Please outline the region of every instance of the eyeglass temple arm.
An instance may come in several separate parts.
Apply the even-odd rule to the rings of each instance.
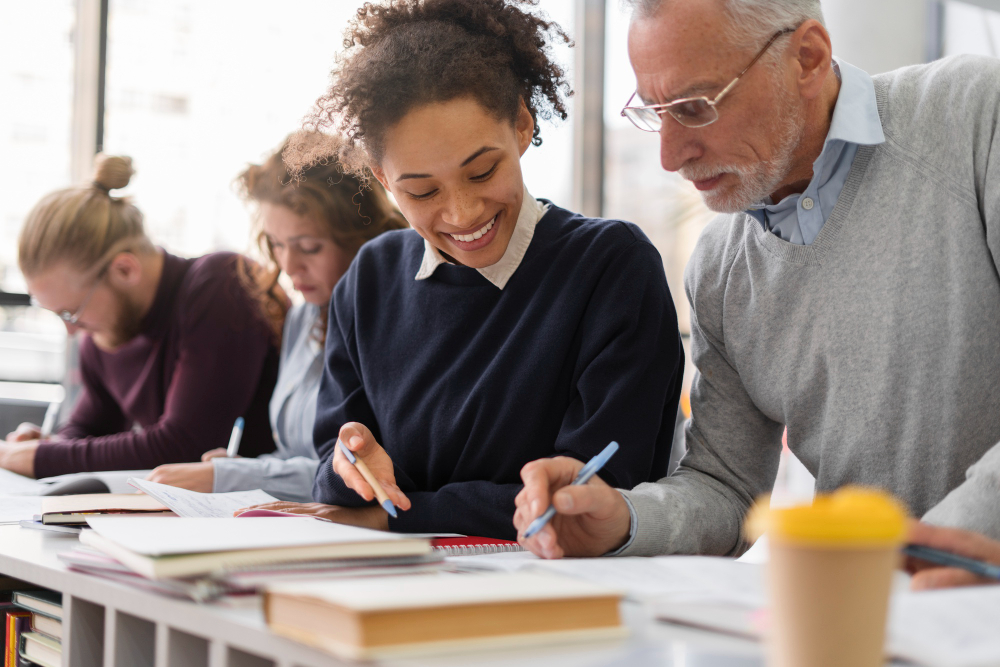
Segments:
[[[620,113],[621,117],[627,117],[625,112],[637,94],[637,91],[634,91],[622,109]]]
[[[712,101],[713,105],[719,102],[737,83],[742,77],[764,54],[775,41],[782,36],[789,33],[795,32],[798,28],[786,28],[774,34],[771,38],[758,53],[745,69],[738,74]]]

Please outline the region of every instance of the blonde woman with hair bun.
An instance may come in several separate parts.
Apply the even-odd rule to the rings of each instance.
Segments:
[[[119,469],[149,469],[165,463],[197,461],[202,452],[225,443],[237,416],[246,418],[242,452],[253,456],[275,449],[267,417],[267,403],[275,383],[278,362],[277,341],[268,322],[240,282],[238,254],[216,252],[193,260],[177,257],[155,246],[144,230],[142,212],[128,199],[112,192],[127,187],[134,173],[131,158],[98,154],[91,184],[51,192],[40,200],[26,218],[19,239],[19,264],[35,304],[58,314],[70,335],[80,334],[80,372],[83,390],[70,418],[53,439],[42,440],[39,430],[23,424],[0,445],[0,467],[25,475],[42,477],[67,473]]]

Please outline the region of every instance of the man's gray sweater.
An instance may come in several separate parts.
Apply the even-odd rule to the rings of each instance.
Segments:
[[[686,289],[692,309],[692,352],[697,372],[692,393],[692,417],[686,428],[687,453],[675,475],[625,492],[637,513],[636,539],[622,555],[681,553],[738,554],[747,547],[740,528],[751,502],[772,488],[780,458],[782,430],[787,426],[789,447],[816,477],[818,492],[853,483],[885,489],[904,501],[913,515],[934,522],[975,529],[1000,539],[1000,445],[1000,396],[1000,60],[964,55],[873,77],[886,143],[860,148],[838,202],[813,245],[793,245],[768,232],[746,214],[720,216],[703,232],[686,272]]]

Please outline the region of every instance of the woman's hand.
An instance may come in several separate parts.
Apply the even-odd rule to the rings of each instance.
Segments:
[[[358,422],[350,422],[341,427],[338,438],[357,458],[362,459],[395,506],[403,510],[408,510],[412,504],[395,483],[392,460],[376,440],[368,428]],[[343,479],[345,484],[368,502],[375,498],[374,490],[361,473],[347,458],[337,445],[332,461],[332,469]]]
[[[977,533],[957,529],[940,527],[914,521],[910,525],[909,543],[938,549],[962,556],[1000,565],[1000,543]],[[912,590],[924,590],[974,585],[997,584],[995,580],[982,578],[963,569],[940,566],[910,557],[906,563],[906,569],[913,574],[911,585]]]
[[[257,505],[241,509],[234,513],[236,517],[247,511],[259,509],[285,513],[319,517],[337,523],[379,530],[388,531],[388,516],[382,508],[378,506],[359,508],[347,508],[317,503],[296,503],[284,501]]]
[[[195,463],[169,464],[158,466],[145,478],[149,481],[199,492],[208,493],[213,492],[214,484],[214,465],[210,462]]]
[[[228,453],[227,448],[216,448],[203,453],[201,460],[202,462],[206,462],[212,459],[217,458],[223,458],[227,457]],[[238,455],[232,458],[240,458]]]

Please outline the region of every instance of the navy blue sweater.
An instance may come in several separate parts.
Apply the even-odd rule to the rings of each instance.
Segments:
[[[351,420],[367,425],[393,460],[397,484],[412,501],[411,509],[388,521],[391,530],[402,532],[449,532],[508,539],[517,537],[512,521],[521,467],[532,460],[561,454],[586,461],[615,439],[622,447],[600,474],[612,486],[628,489],[666,474],[685,358],[660,255],[636,226],[622,222],[586,218],[553,206],[539,222],[524,259],[502,291],[472,268],[442,264],[428,280],[415,281],[423,253],[423,240],[413,229],[384,234],[365,245],[333,292],[314,436],[321,464],[313,487],[316,502],[354,507],[367,504],[333,472],[330,462],[340,427]]]

